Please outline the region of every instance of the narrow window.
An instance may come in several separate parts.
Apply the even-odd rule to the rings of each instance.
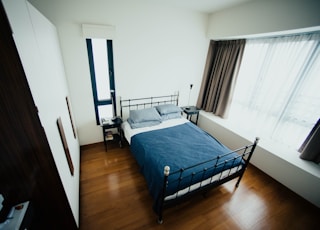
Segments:
[[[92,88],[94,103],[96,119],[97,125],[99,125],[102,118],[111,118],[116,116],[116,110],[115,91],[114,74],[113,57],[112,40],[98,39],[86,39],[87,44],[88,54],[90,69]]]

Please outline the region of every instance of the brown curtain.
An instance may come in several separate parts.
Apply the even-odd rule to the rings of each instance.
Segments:
[[[235,84],[245,45],[245,40],[232,40],[230,41],[211,41],[210,44],[205,68],[203,78],[197,103],[197,107],[202,109],[208,112],[212,112],[216,115],[224,118],[227,117],[234,89]]]
[[[303,158],[301,159],[312,161],[318,164],[320,163],[320,119],[319,119],[302,145],[299,149],[298,151],[301,153],[300,158]]]

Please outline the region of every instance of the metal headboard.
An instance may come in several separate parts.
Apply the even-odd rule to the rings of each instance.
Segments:
[[[174,93],[176,94],[163,96],[150,97],[142,98],[128,99],[122,100],[120,96],[120,114],[123,119],[124,119],[124,112],[125,108],[128,114],[130,110],[135,110],[153,107],[158,105],[165,104],[174,104],[178,106],[179,93]]]

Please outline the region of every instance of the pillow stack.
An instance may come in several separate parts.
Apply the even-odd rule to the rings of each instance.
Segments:
[[[165,104],[163,105],[157,105],[159,106],[144,109],[136,110],[130,110],[128,121],[132,129],[145,127],[158,125],[159,124],[163,121],[171,119],[180,118],[182,110],[178,106],[171,104]]]
[[[171,104],[166,104],[157,106],[156,107],[157,110],[161,116],[162,120],[167,120],[176,118],[180,118],[182,110],[178,106]]]
[[[131,110],[130,113],[128,120],[128,122],[133,130],[135,128],[140,128],[144,127],[157,125],[161,123],[162,121],[161,117],[155,108],[151,107],[153,108],[149,108],[138,110]]]

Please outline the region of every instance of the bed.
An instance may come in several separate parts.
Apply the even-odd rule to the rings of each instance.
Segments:
[[[120,99],[120,105],[121,115],[124,121],[122,128],[126,139],[130,145],[130,149],[138,164],[142,173],[145,178],[151,196],[154,202],[153,209],[158,216],[158,222],[163,223],[163,210],[167,207],[187,199],[196,193],[203,192],[213,188],[233,179],[238,178],[236,185],[237,188],[258,142],[258,137],[253,143],[235,150],[230,150],[218,140],[200,128],[190,121],[183,117],[182,111],[178,106],[178,94],[165,96],[124,100]]]

